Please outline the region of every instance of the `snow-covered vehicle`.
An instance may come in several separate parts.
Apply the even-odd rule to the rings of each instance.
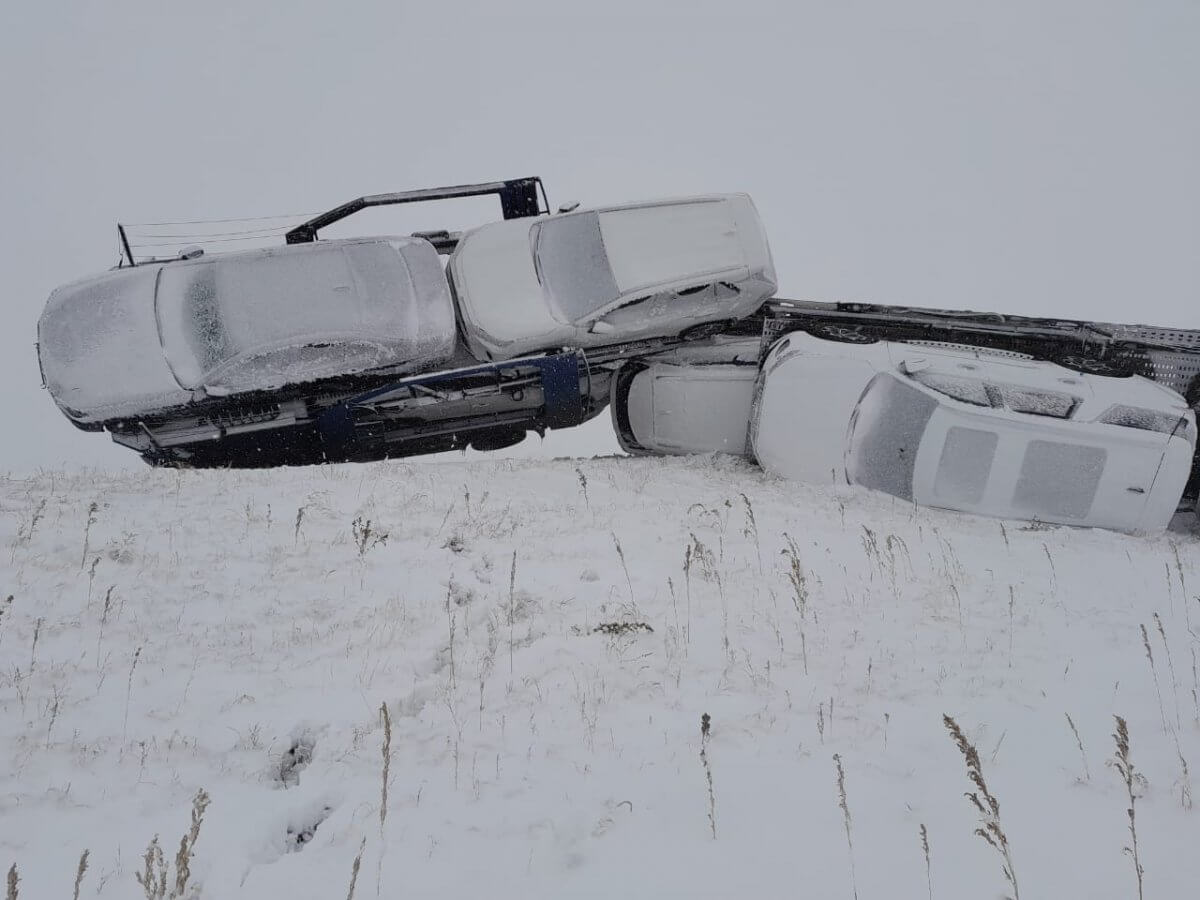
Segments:
[[[766,470],[811,483],[855,483],[919,504],[994,516],[1148,533],[1163,530],[1176,510],[1190,469],[1196,442],[1195,416],[1182,395],[1141,376],[1115,377],[1082,373],[1020,354],[974,347],[891,342],[845,343],[795,331],[776,341],[763,361],[748,426],[753,455]]]
[[[743,194],[703,196],[585,210],[487,224],[463,234],[449,260],[448,272],[455,295],[463,336],[472,353],[481,360],[498,360],[561,347],[594,348],[719,330],[722,323],[749,317],[776,291],[776,278],[764,227],[749,197]]]
[[[624,363],[613,378],[610,408],[615,432],[622,450],[635,455],[721,452],[741,456],[747,452],[747,427],[758,370],[760,338],[719,335],[707,340],[690,344]]]
[[[82,430],[104,430],[154,464],[235,466],[293,464],[403,456],[474,446],[483,450],[516,443],[528,432],[576,425],[601,411],[607,403],[609,371],[572,351],[480,364],[459,343],[453,301],[438,254],[452,250],[458,235],[439,230],[406,237],[370,237],[316,242],[318,230],[365,207],[488,194],[498,195],[505,218],[548,214],[540,181],[536,178],[362,197],[303,223],[287,234],[287,246],[210,256],[188,250],[168,259],[137,259],[122,227],[118,227],[126,258],[118,269],[59,288],[51,296],[39,323],[38,353],[44,383],[62,412]]]
[[[307,246],[279,247],[124,268],[55,289],[38,324],[39,354],[45,383],[57,404],[72,421],[86,427],[171,415],[206,401],[220,405],[230,398],[363,373],[400,374],[445,364],[453,355],[455,339],[453,306],[436,252],[427,242],[411,238],[359,238]]]

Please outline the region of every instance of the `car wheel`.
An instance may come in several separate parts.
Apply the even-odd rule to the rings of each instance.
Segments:
[[[868,344],[878,342],[878,338],[863,331],[861,326],[835,324],[819,324],[809,329],[810,333],[822,339],[839,342],[858,344]]]
[[[495,429],[484,432],[469,439],[469,444],[473,449],[484,452],[502,449],[515,445],[524,440],[526,433],[524,429]]]
[[[1194,376],[1183,393],[1183,395],[1189,407],[1196,410],[1200,403],[1200,374]]]
[[[1135,366],[1128,361],[1118,358],[1103,358],[1083,353],[1062,353],[1052,358],[1052,361],[1065,368],[1084,374],[1089,374],[1107,377],[1129,377],[1135,374]]]

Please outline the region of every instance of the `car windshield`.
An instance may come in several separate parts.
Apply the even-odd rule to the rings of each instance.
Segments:
[[[575,323],[613,302],[620,294],[608,257],[597,212],[554,217],[535,226],[534,254],[538,275],[554,315],[565,323]]]
[[[937,406],[937,402],[917,388],[885,373],[875,376],[862,394],[852,414],[846,459],[847,476],[851,483],[882,491],[907,500],[913,499],[912,481],[917,451],[927,424]]]

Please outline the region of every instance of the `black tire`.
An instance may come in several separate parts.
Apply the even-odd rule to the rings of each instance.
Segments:
[[[1200,375],[1195,375],[1182,395],[1189,406],[1194,410],[1200,407]]]
[[[808,329],[811,334],[822,339],[837,342],[856,344],[869,344],[876,343],[880,339],[864,331],[861,326],[825,323],[816,325]]]
[[[491,429],[470,437],[468,444],[477,451],[491,451],[503,449],[517,444],[525,439],[527,432],[523,429]]]
[[[1129,361],[1118,358],[1103,358],[1080,352],[1065,352],[1052,357],[1052,361],[1061,366],[1076,372],[1107,377],[1126,378],[1136,374],[1136,366]]]

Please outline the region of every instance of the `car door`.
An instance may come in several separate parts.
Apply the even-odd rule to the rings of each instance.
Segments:
[[[653,413],[653,440],[657,446],[668,452],[685,453],[721,452],[744,456],[746,451],[748,426],[753,393],[758,370],[756,365],[655,365],[650,369]]]

